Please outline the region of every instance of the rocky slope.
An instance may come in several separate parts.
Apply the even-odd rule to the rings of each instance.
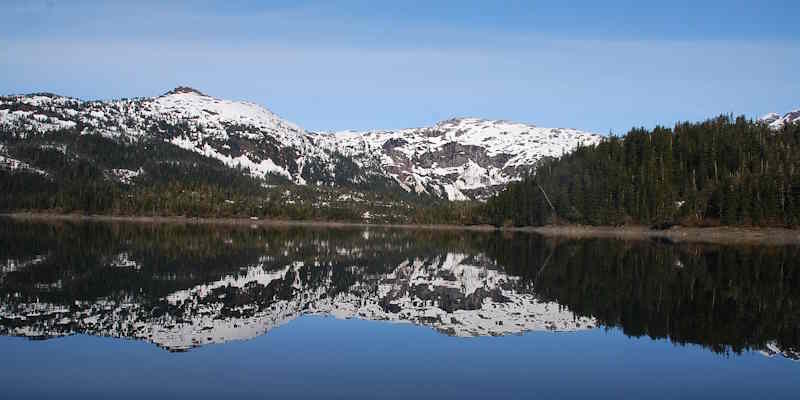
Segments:
[[[552,129],[517,123],[469,118],[459,118],[440,122],[431,127],[397,130],[357,132],[352,131],[318,134],[313,139],[323,147],[334,150],[353,158],[360,165],[372,165],[399,183],[405,190],[420,193],[429,193],[452,200],[465,200],[469,198],[482,198],[513,180],[519,180],[541,159],[547,157],[558,157],[581,145],[592,145],[600,142],[600,136],[571,129]]]
[[[216,99],[188,87],[179,87],[159,97],[102,101],[86,101],[50,94],[38,94],[0,97],[0,141],[19,140],[41,135],[97,135],[132,145],[154,139],[221,162],[230,168],[240,169],[246,174],[272,184],[283,182],[301,185],[340,186],[364,189],[385,187],[454,200],[484,198],[510,181],[519,179],[543,157],[556,157],[579,146],[597,143],[601,136],[568,129],[550,129],[515,123],[464,118],[439,122],[431,127],[390,131],[311,133],[294,124],[280,118],[265,108],[252,103]],[[17,158],[5,147],[0,149],[0,168],[39,171],[36,166],[23,158]],[[123,168],[109,168],[107,174],[125,184],[134,184],[137,176],[148,173],[140,164]]]

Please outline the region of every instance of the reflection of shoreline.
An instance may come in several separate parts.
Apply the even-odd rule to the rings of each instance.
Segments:
[[[542,227],[520,228],[519,231],[533,232],[547,236],[575,238],[592,238],[635,239],[664,239],[676,242],[685,242],[740,245],[767,245],[771,246],[794,245],[800,244],[800,230],[782,228],[736,227],[675,227],[663,230],[655,230],[642,226],[623,226],[619,227],[599,226],[546,226]]]
[[[162,216],[123,216],[44,213],[7,213],[0,216],[22,221],[78,221],[119,222],[149,224],[182,224],[280,227],[356,228],[363,228],[367,227],[418,230],[529,232],[555,237],[576,238],[607,238],[631,240],[645,240],[655,238],[660,238],[678,242],[689,242],[740,245],[800,245],[800,230],[770,227],[684,227],[678,226],[663,230],[656,230],[643,226],[595,226],[573,225],[530,227],[506,227],[498,228],[488,225],[476,225],[472,226],[439,224],[372,224],[353,222],[259,219],[246,218]]]
[[[277,227],[308,227],[331,228],[392,228],[418,230],[478,231],[495,231],[495,227],[488,225],[477,225],[473,226],[438,224],[373,224],[354,222],[320,221],[306,220],[253,219],[247,218],[164,216],[124,216],[102,215],[65,214],[51,213],[0,213],[0,217],[11,218],[21,222],[28,221],[83,221],[106,222],[119,222],[149,224],[186,224],[209,225],[250,226]]]
[[[43,333],[29,332],[29,336],[76,332],[136,337],[152,341],[147,326],[164,326],[167,333],[181,324],[187,328],[188,346],[231,340],[231,334],[216,334],[216,328],[241,330],[248,317],[253,329],[300,315],[333,313],[343,318],[395,319],[424,325],[450,335],[485,335],[514,333],[513,310],[499,310],[501,317],[474,313],[486,304],[529,304],[534,311],[539,304],[556,303],[572,313],[597,320],[595,326],[620,327],[627,336],[670,339],[675,344],[697,344],[722,355],[764,349],[771,341],[788,354],[797,351],[800,247],[673,244],[666,240],[553,239],[533,234],[499,234],[488,232],[342,228],[262,227],[186,224],[73,223],[42,220],[32,224],[9,219],[0,224],[0,249],[7,266],[0,275],[0,324],[4,328],[40,327]],[[107,315],[119,307],[118,315],[93,325],[35,316],[24,322],[3,317],[28,316],[27,305],[66,305],[66,315],[80,321],[87,315]],[[456,325],[450,317],[464,309],[473,316]],[[267,309],[271,306],[284,308],[286,316]],[[123,316],[133,309],[125,303],[138,307],[130,320]],[[124,320],[125,330],[112,324]]]
[[[339,293],[332,290],[333,270],[325,270],[319,280],[305,281],[299,278],[317,266],[307,266],[298,261],[277,270],[256,265],[218,280],[175,292],[153,303],[127,298],[75,303],[69,306],[37,303],[2,307],[0,333],[39,339],[84,333],[102,336],[133,338],[151,342],[170,351],[182,351],[202,345],[254,338],[301,316],[310,315],[328,315],[338,318],[410,323],[430,327],[445,335],[462,337],[499,336],[536,331],[574,331],[594,328],[597,322],[592,318],[578,316],[554,302],[542,301],[518,283],[519,279],[490,268],[471,265],[472,258],[463,254],[449,254],[402,263],[386,274],[357,274],[361,278]],[[288,289],[292,292],[290,298],[275,298],[276,294]],[[239,303],[241,298],[254,299],[244,304]]]

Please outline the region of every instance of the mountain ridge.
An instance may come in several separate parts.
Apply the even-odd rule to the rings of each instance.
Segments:
[[[38,93],[0,97],[0,128],[5,134],[24,139],[29,136],[69,130],[80,135],[95,134],[116,140],[135,142],[145,137],[156,138],[183,149],[220,161],[229,168],[242,169],[250,176],[260,179],[281,178],[296,185],[369,186],[378,181],[403,191],[451,200],[484,199],[509,182],[523,178],[541,158],[559,156],[581,145],[591,145],[600,141],[602,136],[571,129],[551,129],[507,121],[462,117],[444,120],[428,127],[346,133],[309,132],[298,125],[281,118],[265,107],[251,102],[217,99],[189,86],[179,86],[160,96],[130,99],[86,101],[58,95]],[[336,163],[353,161],[352,171],[343,172]],[[357,143],[362,139],[370,145],[361,146]]]

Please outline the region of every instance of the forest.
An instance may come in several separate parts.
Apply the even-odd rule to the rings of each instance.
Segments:
[[[790,124],[779,131],[773,131],[765,124],[747,119],[725,115],[697,123],[684,122],[676,124],[673,128],[633,129],[621,137],[611,136],[596,146],[582,147],[560,158],[543,160],[524,181],[511,184],[487,203],[481,214],[494,225],[535,226],[550,224],[618,225],[635,224],[664,228],[674,225],[695,226],[738,225],[796,227],[800,222],[800,124]]]
[[[38,212],[116,215],[257,218],[307,220],[362,221],[366,212],[370,221],[395,223],[415,220],[414,216],[423,204],[434,206],[442,202],[391,190],[379,182],[371,182],[369,191],[353,185],[293,185],[283,176],[269,175],[263,180],[249,176],[245,170],[228,167],[218,160],[179,148],[161,140],[150,138],[128,143],[97,135],[83,135],[73,129],[21,138],[6,132],[0,132],[0,212]],[[4,168],[3,153],[26,163],[26,168]],[[349,168],[348,159],[335,159],[337,172]],[[113,171],[129,171],[133,175],[128,177],[112,175]]]

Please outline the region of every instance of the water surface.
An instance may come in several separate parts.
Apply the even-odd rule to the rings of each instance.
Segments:
[[[800,384],[800,247],[743,247],[600,239],[548,239],[527,233],[451,232],[372,229],[286,228],[88,223],[30,223],[1,220],[0,229],[0,354],[5,362],[0,369],[0,391],[6,398],[172,398],[176,397],[215,398],[238,395],[245,398],[585,398],[755,398],[796,398]]]

